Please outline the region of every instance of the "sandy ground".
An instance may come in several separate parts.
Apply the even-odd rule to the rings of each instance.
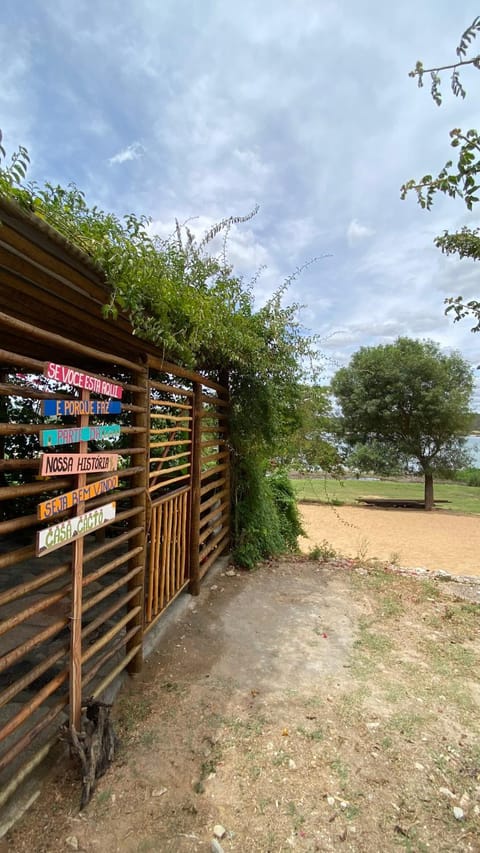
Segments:
[[[456,575],[480,576],[480,518],[476,516],[441,512],[427,513],[423,511],[344,506],[338,507],[316,504],[301,504],[302,519],[307,538],[302,538],[300,544],[302,551],[308,553],[314,546],[326,541],[343,556],[357,557],[363,560],[375,558],[394,562],[403,567],[412,568],[421,567],[431,570],[442,569]]]
[[[445,596],[445,583],[403,576],[373,568],[343,568],[299,558],[266,565],[255,572],[211,575],[177,621],[171,624],[139,677],[125,686],[112,712],[121,743],[116,761],[99,783],[93,800],[81,815],[78,811],[80,787],[78,774],[63,761],[28,813],[0,844],[1,853],[63,853],[74,850],[90,853],[313,853],[395,853],[402,849],[417,853],[480,853],[478,822],[480,814],[479,691],[480,641],[477,606]]]

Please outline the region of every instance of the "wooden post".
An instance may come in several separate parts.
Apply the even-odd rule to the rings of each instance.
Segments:
[[[225,435],[225,443],[228,456],[226,461],[227,465],[225,472],[225,488],[227,492],[228,507],[227,512],[227,518],[229,538],[229,548],[231,547],[233,530],[232,532],[233,507],[232,490],[232,451],[230,439],[230,417],[228,417],[227,426],[227,431]],[[219,374],[219,378],[221,385],[223,385],[227,393],[227,398],[230,405],[229,372],[227,369],[222,369]],[[229,414],[229,409],[226,410]]]
[[[70,725],[77,733],[81,731],[82,683],[82,603],[84,539],[83,535],[73,543],[72,586],[71,597],[72,601],[71,616],[70,662],[69,699]],[[76,476],[76,488],[80,488],[86,485],[86,473],[81,473]],[[79,427],[89,426],[89,415],[81,415],[78,420]],[[85,502],[76,504],[75,516],[81,515],[85,509]],[[88,450],[88,442],[80,442],[78,452],[85,454]],[[90,392],[82,389],[81,396],[81,401],[88,401],[90,397]]]
[[[200,382],[193,382],[192,432],[192,450],[191,483],[190,528],[190,577],[189,592],[193,595],[198,595],[200,590],[199,538],[200,530],[200,506],[201,442],[202,386]]]
[[[133,393],[133,403],[142,410],[133,414],[134,426],[141,427],[144,431],[135,434],[134,446],[142,448],[141,464],[143,469],[132,478],[132,487],[143,489],[132,501],[132,506],[138,507],[141,511],[133,516],[129,522],[131,527],[141,527],[141,531],[131,539],[131,548],[142,547],[143,551],[129,562],[128,569],[134,569],[142,560],[143,572],[131,579],[128,586],[129,590],[136,588],[140,583],[140,588],[137,593],[130,601],[128,607],[132,610],[140,608],[129,624],[137,629],[133,635],[127,642],[126,655],[138,645],[138,650],[127,666],[127,670],[131,676],[140,673],[143,665],[143,637],[145,613],[145,598],[144,594],[147,540],[146,506],[149,466],[149,414],[150,410],[149,399],[148,368],[145,364],[140,364],[134,382],[143,390]]]

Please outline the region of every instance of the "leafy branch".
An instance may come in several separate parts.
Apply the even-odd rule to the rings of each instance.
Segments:
[[[417,200],[421,207],[430,210],[432,206],[435,193],[440,191],[452,198],[461,197],[470,211],[479,198],[476,194],[479,188],[477,177],[480,173],[480,161],[477,157],[480,153],[480,137],[476,130],[470,130],[464,133],[460,129],[456,128],[450,131],[451,147],[460,149],[457,162],[455,166],[452,160],[448,160],[436,178],[427,174],[419,181],[412,179],[406,182],[401,188],[401,200],[405,199],[408,192],[413,190],[417,195]]]
[[[405,199],[409,192],[414,192],[421,207],[430,211],[436,193],[440,192],[451,198],[461,198],[469,211],[480,199],[480,135],[474,128],[465,132],[455,127],[450,133],[451,147],[458,149],[458,157],[455,162],[450,158],[436,177],[427,174],[420,180],[410,179],[401,188],[401,198]],[[457,61],[453,63],[427,68],[419,61],[409,76],[418,79],[418,86],[422,87],[425,73],[431,76],[431,95],[437,106],[442,104],[440,71],[451,70],[451,86],[454,96],[465,98],[466,92],[460,80],[459,69],[469,64],[480,71],[480,54],[470,55],[473,43],[480,31],[480,16],[477,16],[461,37],[460,42],[456,49]],[[461,258],[480,260],[480,229],[464,227],[453,233],[446,231],[435,239],[435,244],[446,255],[456,254]],[[468,316],[473,316],[475,323],[471,331],[480,332],[480,302],[474,299],[467,301],[461,296],[445,298],[445,313],[454,315],[454,321],[458,321]]]
[[[480,70],[480,54],[467,58],[468,51],[480,30],[480,16],[477,16],[472,23],[461,36],[460,42],[456,49],[458,61],[425,69],[421,60],[417,62],[414,69],[409,72],[409,76],[418,79],[418,87],[422,88],[424,75],[429,74],[431,79],[431,95],[436,104],[440,106],[442,102],[441,88],[441,78],[439,72],[451,69],[451,88],[454,96],[465,98],[466,92],[460,80],[459,67],[470,65]]]

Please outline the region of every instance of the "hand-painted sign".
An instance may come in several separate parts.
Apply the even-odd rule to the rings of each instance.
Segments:
[[[80,371],[75,368],[48,362],[45,366],[44,370],[44,374],[49,379],[91,391],[95,393],[110,397],[121,399],[123,392],[123,388],[119,385],[102,377]]]
[[[36,555],[40,556],[64,546],[77,539],[107,524],[115,518],[116,510],[116,503],[111,503],[51,526],[37,533]]]
[[[65,427],[57,429],[45,429],[40,432],[40,445],[50,447],[57,445],[67,444],[92,440],[101,440],[106,438],[117,437],[120,435],[120,425],[116,424],[110,424],[106,425],[78,427]]]
[[[41,457],[41,463],[40,476],[52,476],[88,473],[97,473],[108,472],[117,470],[118,464],[118,454],[111,453],[71,454],[44,453]]]
[[[59,400],[52,399],[43,401],[42,408],[43,415],[48,417],[92,415],[120,414],[122,407],[120,400],[81,400],[77,399],[65,400]]]
[[[52,498],[39,504],[37,508],[37,512],[38,518],[42,520],[47,519],[80,503],[102,495],[109,491],[118,487],[119,475],[113,475],[109,477],[89,484],[85,486]]]

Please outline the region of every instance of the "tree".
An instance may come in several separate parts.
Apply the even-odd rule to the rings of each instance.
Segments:
[[[473,377],[471,367],[459,354],[443,355],[434,342],[400,338],[392,344],[361,348],[352,358],[350,364],[337,372],[332,382],[332,389],[342,409],[342,430],[345,441],[351,445],[374,442],[383,445],[388,455],[415,460],[423,472],[425,480],[425,509],[431,510],[434,504],[433,477],[435,471],[457,467],[462,450],[463,438],[468,432],[471,421],[469,405],[473,387]]]
[[[323,471],[335,474],[340,473],[340,460],[338,452],[332,440],[335,431],[336,421],[333,415],[331,393],[328,387],[317,385],[305,385],[300,388],[300,398],[296,408],[297,428],[286,437],[286,442],[281,455],[282,461],[290,468],[306,469],[319,468]]]
[[[470,211],[479,200],[480,178],[480,134],[474,129],[463,131],[459,128],[455,128],[450,131],[451,147],[457,150],[457,161],[449,159],[436,177],[428,174],[419,179],[410,179],[401,188],[402,200],[411,191],[416,193],[418,202],[423,209],[431,209],[435,193],[440,192],[452,198],[461,198]],[[457,59],[452,63],[426,68],[420,60],[408,75],[417,79],[419,88],[423,86],[424,76],[429,74],[431,81],[431,96],[439,107],[442,102],[440,71],[451,70],[451,88],[454,96],[464,99],[467,94],[460,77],[460,68],[467,66],[480,70],[480,54],[475,53],[471,55],[476,36],[480,31],[480,15],[472,23],[464,32],[456,49]],[[461,258],[480,259],[480,229],[464,227],[453,233],[446,231],[435,239],[435,245],[446,254],[456,254]],[[446,313],[453,312],[457,321],[469,315],[476,321],[471,331],[480,331],[480,301],[475,299],[467,301],[461,296],[446,298]]]

